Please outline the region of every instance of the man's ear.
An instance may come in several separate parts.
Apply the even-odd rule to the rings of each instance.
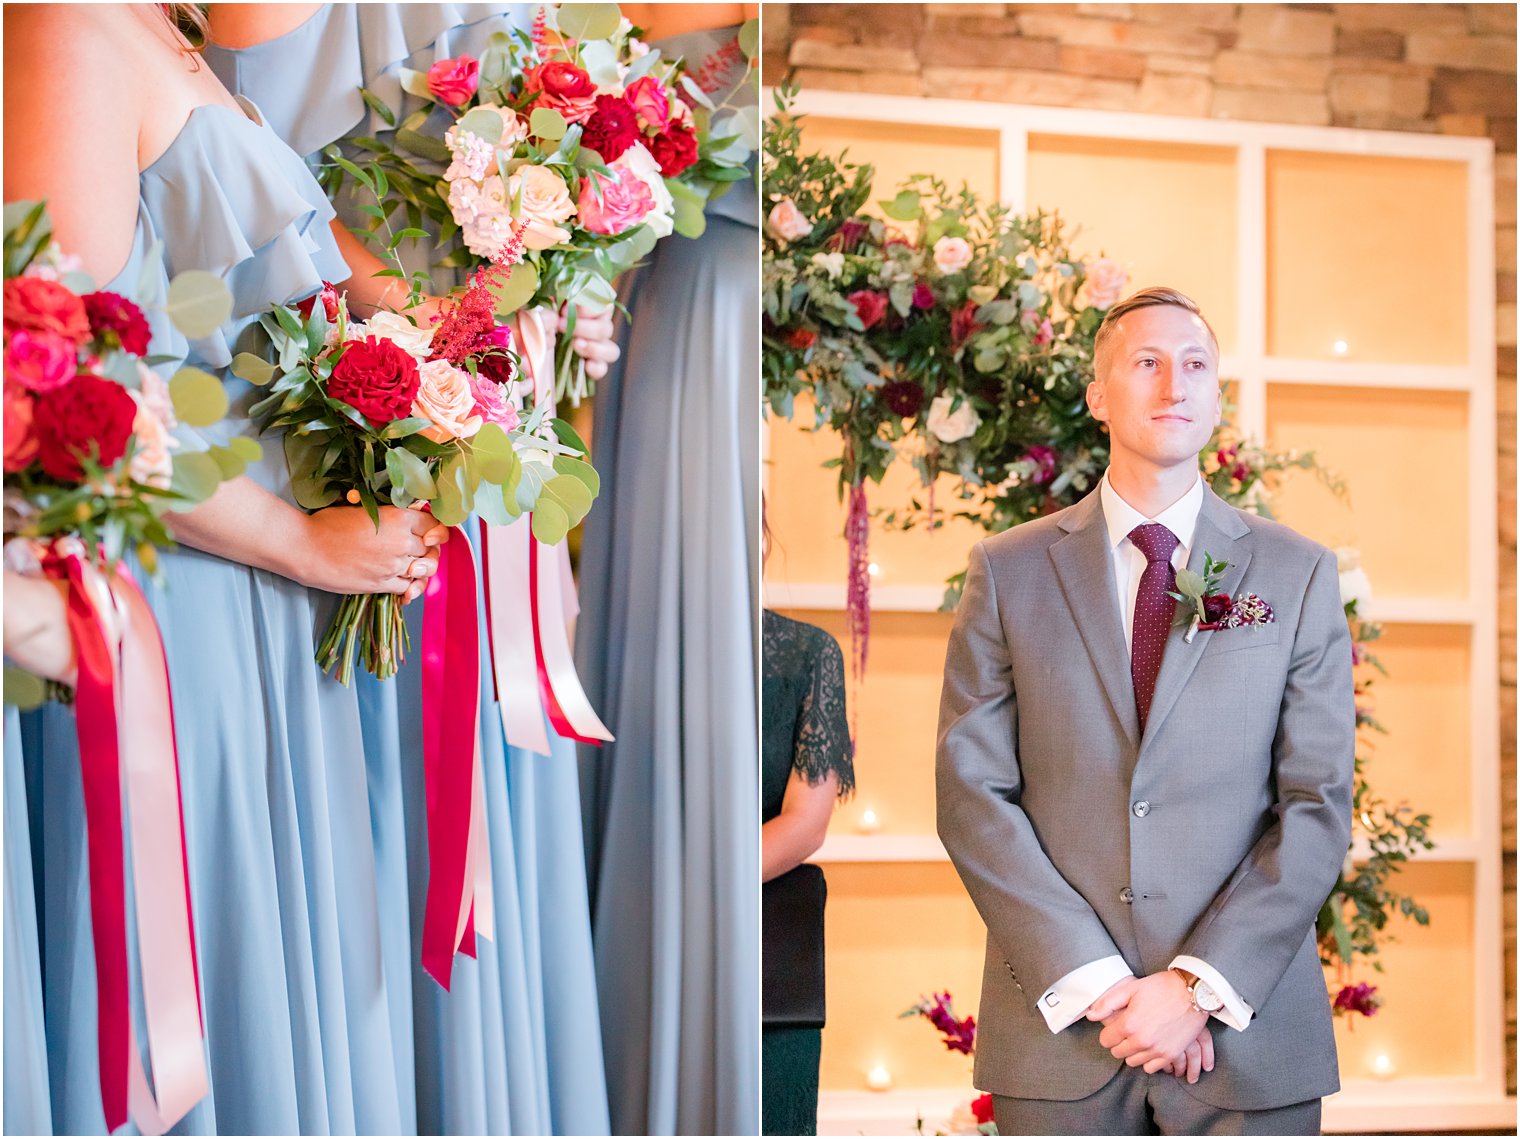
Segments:
[[[1107,422],[1109,417],[1106,405],[1106,388],[1101,382],[1094,380],[1089,383],[1086,389],[1086,401],[1089,409],[1094,418],[1100,422]]]
[[[1222,386],[1216,394],[1216,409],[1214,423],[1216,429],[1222,422]]]

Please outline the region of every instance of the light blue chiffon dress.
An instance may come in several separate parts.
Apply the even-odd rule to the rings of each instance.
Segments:
[[[754,1134],[758,1132],[759,988],[758,730],[756,713],[759,347],[758,198],[752,181],[744,181],[708,206],[706,232],[696,240],[668,237],[620,291],[631,316],[623,359],[596,392],[593,450],[603,479],[601,497],[586,523],[576,657],[589,695],[618,741],[602,749],[581,749],[595,937],[614,1132],[622,1134]],[[685,56],[694,72],[736,34],[732,29],[689,33],[657,42],[665,57]],[[718,97],[739,81],[734,67]]]
[[[477,941],[478,960],[456,956],[450,991],[445,993],[419,966],[427,874],[419,660],[416,651],[393,681],[358,680],[368,754],[370,807],[381,880],[382,920],[393,1035],[416,1044],[396,1076],[405,1093],[414,1092],[415,1124],[423,1134],[606,1134],[608,1121],[574,746],[550,734],[553,754],[547,757],[506,746],[490,680],[487,639],[482,628],[481,739],[495,899],[496,937]],[[423,104],[399,86],[401,67],[424,72],[438,59],[480,54],[492,34],[530,25],[532,5],[337,4],[325,6],[292,32],[257,47],[232,51],[211,47],[205,57],[230,89],[253,97],[291,147],[316,163],[324,146],[389,129],[357,94],[361,83],[403,117]],[[424,602],[416,601],[406,611],[414,650],[419,647]],[[360,225],[359,201],[346,194],[336,205],[343,220]],[[408,268],[426,267],[432,250],[408,249]],[[437,292],[462,283],[462,274],[443,272],[434,280]],[[478,550],[478,527],[473,519],[464,527]]]
[[[14,707],[6,705],[4,725],[4,994],[3,1128],[6,1135],[52,1133],[36,905],[27,797],[18,713]]]
[[[312,658],[314,642],[337,599],[270,572],[183,547],[162,556],[162,586],[139,578],[160,625],[171,678],[211,1091],[175,1130],[185,1133],[397,1133],[402,1127],[386,979],[381,967],[376,867],[367,806],[364,744],[357,695],[321,672]],[[257,433],[246,413],[259,391],[225,373],[240,333],[268,306],[301,298],[348,274],[328,229],[333,212],[305,164],[246,103],[247,113],[219,105],[198,107],[165,153],[143,172],[135,241],[128,265],[106,288],[141,297],[140,279],[161,299],[168,277],[187,269],[207,270],[224,280],[235,298],[230,319],[207,338],[186,342],[152,306],[153,349],[223,375],[232,408],[226,421],[199,435],[212,443]],[[31,794],[53,1127],[64,1134],[103,1131],[97,1067],[95,989],[80,778],[72,712],[52,705],[22,718],[21,740]],[[247,471],[264,488],[293,503],[280,441],[264,439],[264,458]],[[161,266],[147,256],[161,242]]]

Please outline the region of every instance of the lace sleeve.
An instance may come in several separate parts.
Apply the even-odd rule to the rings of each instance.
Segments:
[[[803,698],[798,721],[793,766],[812,786],[820,782],[832,771],[838,778],[840,799],[854,791],[853,744],[849,736],[842,652],[833,637],[818,631],[811,659],[811,681]]]

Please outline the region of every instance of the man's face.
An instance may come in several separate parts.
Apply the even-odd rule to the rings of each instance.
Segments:
[[[1198,453],[1206,446],[1222,415],[1217,352],[1206,324],[1196,315],[1175,305],[1156,305],[1125,314],[1113,329],[1100,378],[1089,385],[1086,396],[1093,416],[1109,426],[1112,457],[1122,462],[1135,461],[1163,470],[1184,466],[1196,470]]]

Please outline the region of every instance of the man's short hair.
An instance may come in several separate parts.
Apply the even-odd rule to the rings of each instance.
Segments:
[[[1124,316],[1139,309],[1160,306],[1179,307],[1195,315],[1202,321],[1210,336],[1217,356],[1219,352],[1219,344],[1217,336],[1196,302],[1178,290],[1163,286],[1152,286],[1141,289],[1118,302],[1108,310],[1096,333],[1094,352],[1094,379],[1102,379],[1099,364],[1111,347],[1115,327]]]

